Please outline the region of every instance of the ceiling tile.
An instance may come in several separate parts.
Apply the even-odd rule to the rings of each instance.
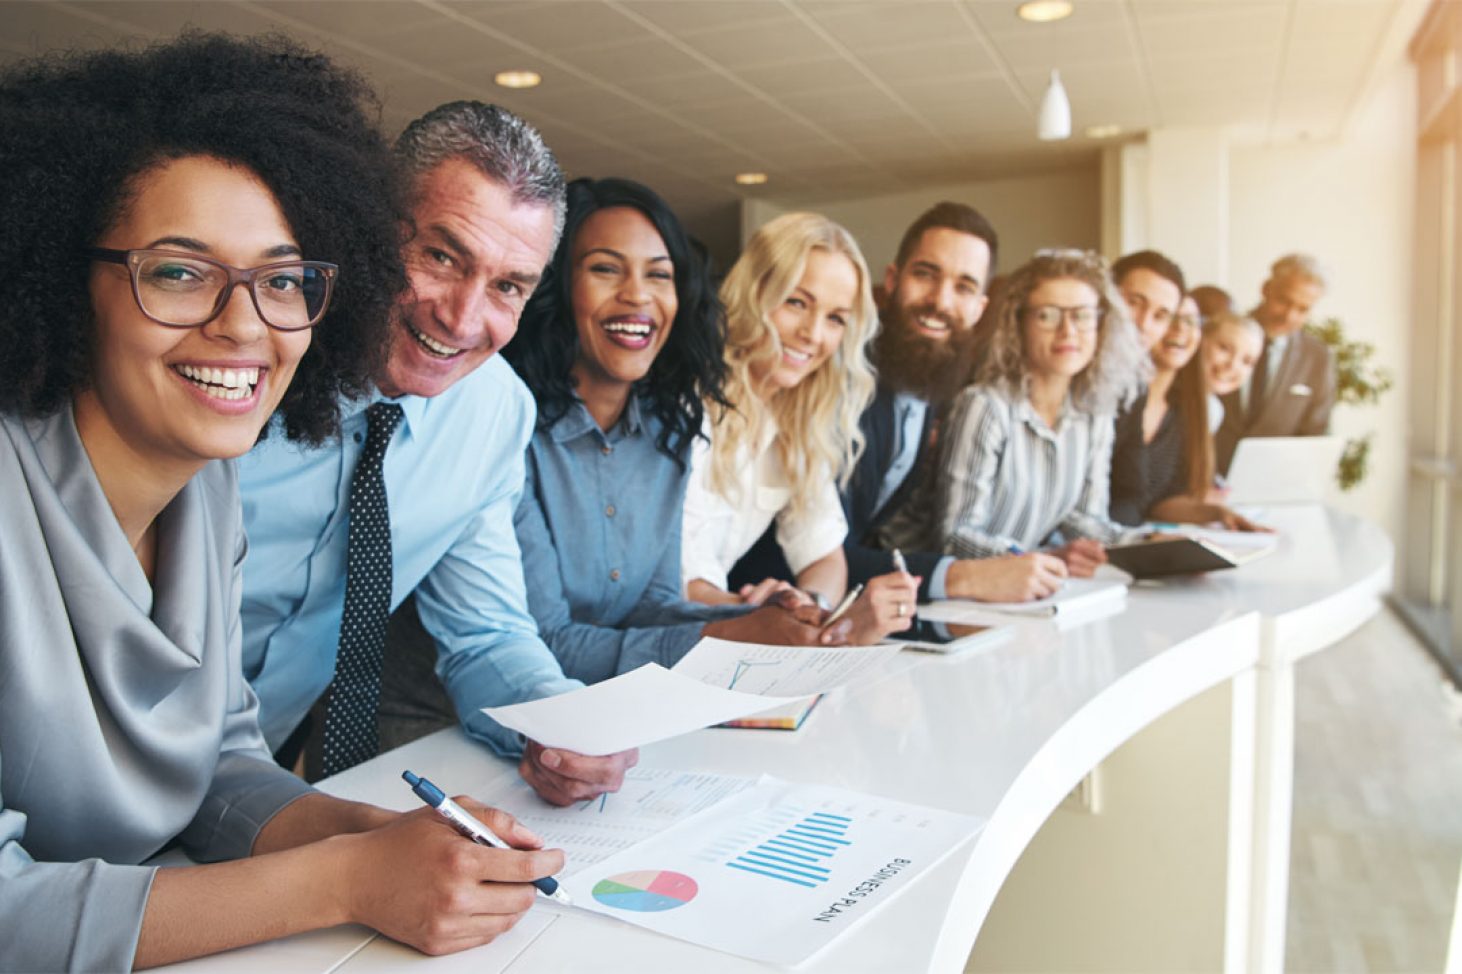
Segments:
[[[562,59],[577,69],[617,86],[623,78],[632,76],[643,81],[652,81],[703,70],[702,62],[665,41],[650,35],[636,40],[607,44],[563,54]]]
[[[1096,26],[1080,32],[1014,34],[994,37],[993,43],[1009,65],[1016,70],[1029,66],[1039,66],[1061,68],[1070,63],[1090,63],[1131,62],[1137,54],[1124,24]]]
[[[309,26],[327,35],[361,41],[387,38],[407,27],[422,23],[442,21],[441,16],[427,8],[407,0],[334,0],[328,3],[299,3],[280,0],[261,0],[254,7]]]
[[[950,76],[998,73],[999,65],[990,59],[976,40],[971,37],[957,37],[949,40],[913,47],[891,48],[858,52],[858,59],[885,82],[921,81]]]
[[[694,74],[652,79],[642,79],[631,75],[617,80],[620,87],[659,106],[671,109],[685,109],[706,103],[752,98],[736,82],[717,73],[701,71]]]
[[[547,65],[537,59],[527,57],[519,49],[490,37],[456,21],[443,17],[404,27],[388,36],[369,41],[369,47],[433,71],[446,66],[458,67],[481,66],[475,73],[489,81],[494,72],[510,68],[539,70],[549,77]]]
[[[744,27],[754,24],[767,24],[794,19],[779,0],[662,0],[631,0],[611,4],[635,13],[659,27],[674,34],[681,35],[713,31],[731,27]]]
[[[781,64],[764,65],[737,71],[738,77],[765,92],[781,95],[843,89],[855,86],[863,86],[869,83],[867,77],[844,57],[831,57],[814,60],[801,59]]]
[[[836,56],[837,52],[812,30],[794,19],[770,29],[761,25],[727,27],[710,32],[691,34],[684,37],[685,43],[723,66],[743,68],[808,59],[819,59]]]
[[[508,5],[491,0],[487,2],[453,3],[452,9],[472,19],[534,47],[560,53],[587,47],[645,39],[651,35],[632,19],[598,0],[559,0],[555,2]]]
[[[855,52],[877,48],[925,44],[967,34],[968,28],[958,9],[947,0],[907,0],[899,4],[841,3],[805,3],[804,8],[829,34]]]
[[[789,108],[819,122],[848,120],[872,123],[888,118],[907,118],[909,113],[898,103],[870,86],[864,90],[853,92],[844,91],[807,93],[787,96],[778,100]]]
[[[194,27],[205,30],[219,30],[245,34],[254,34],[277,28],[276,22],[233,3],[211,2],[175,2],[170,0],[154,0],[154,2],[131,2],[124,4],[112,2],[90,2],[69,4],[73,9],[95,13],[110,20],[121,21],[158,36],[172,36],[185,27]],[[3,15],[7,34],[12,32],[12,18],[8,12]]]
[[[106,26],[57,8],[42,4],[10,2],[0,8],[0,16],[4,23],[3,37],[6,47],[24,57],[61,50],[97,48],[124,42],[135,37],[132,31]]]

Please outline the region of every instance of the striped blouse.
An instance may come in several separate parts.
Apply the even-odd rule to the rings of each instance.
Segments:
[[[1113,417],[1079,412],[1067,399],[1053,431],[1023,395],[1013,399],[1006,390],[992,386],[967,387],[955,402],[940,434],[940,463],[932,482],[932,541],[941,551],[961,557],[988,557],[1036,547],[1058,530],[1068,540],[1081,536],[1109,543],[1121,540],[1125,531],[1108,518],[1108,479],[1113,438]]]

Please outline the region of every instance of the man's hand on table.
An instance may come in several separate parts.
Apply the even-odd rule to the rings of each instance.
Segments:
[[[593,798],[603,793],[616,791],[622,786],[625,772],[638,763],[638,749],[632,749],[605,756],[587,756],[560,748],[546,748],[536,742],[528,741],[519,768],[520,774],[542,798],[554,805],[563,806]]]

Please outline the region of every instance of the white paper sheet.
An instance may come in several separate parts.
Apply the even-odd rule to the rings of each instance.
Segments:
[[[884,645],[820,648],[766,645],[731,641],[707,637],[702,640],[670,671],[712,685],[743,692],[785,697],[805,697],[845,685],[898,653],[900,647]]]
[[[652,839],[588,868],[564,883],[578,908],[610,916],[674,937],[765,962],[798,967],[861,922],[982,829],[980,819],[830,787],[792,784],[765,777],[758,785],[729,798]]]
[[[701,641],[672,671],[653,663],[597,684],[555,696],[483,710],[489,717],[537,742],[590,755],[604,755],[647,744],[740,717],[758,713],[798,698],[840,687],[898,653],[898,646],[882,646],[817,649],[732,642],[708,638]],[[761,692],[744,692],[744,688],[758,688]]]
[[[539,743],[591,755],[604,755],[640,746],[767,709],[787,699],[725,690],[672,672],[652,663],[611,679],[570,692],[506,706],[483,709],[489,717]]]
[[[547,804],[519,776],[499,786],[472,792],[479,800],[511,813],[543,839],[547,846],[565,850],[566,866],[557,877],[562,880],[607,857],[653,837],[681,821],[755,784],[755,778],[704,772],[638,767],[628,770],[621,790],[563,808]]]

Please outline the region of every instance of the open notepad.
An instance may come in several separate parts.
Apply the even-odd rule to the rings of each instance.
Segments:
[[[1007,615],[1034,617],[1046,617],[1072,615],[1122,603],[1127,595],[1127,583],[1117,578],[1066,579],[1057,592],[1043,599],[1024,602],[988,602],[969,600],[945,600],[918,607],[919,618],[933,621],[960,622],[969,617],[971,612],[996,613]]]

